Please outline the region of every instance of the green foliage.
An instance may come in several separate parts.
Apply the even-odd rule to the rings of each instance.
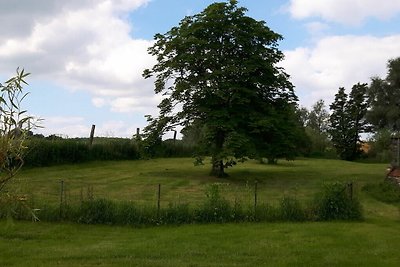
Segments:
[[[371,148],[368,152],[368,158],[372,160],[374,160],[378,162],[384,162],[386,163],[391,162],[392,158],[392,154],[390,150],[391,142],[391,132],[387,129],[381,129],[377,131],[376,131],[373,136],[369,144],[371,144]]]
[[[400,130],[400,111],[399,107],[400,91],[400,58],[398,58],[389,60],[387,65],[388,71],[385,80],[378,77],[373,77],[368,91],[368,95],[370,106],[370,108],[367,113],[367,119],[372,125],[375,131],[385,129],[389,130],[391,132],[395,132]]]
[[[251,156],[266,156],[266,152],[277,158],[278,154],[292,154],[296,150],[294,142],[296,136],[292,133],[295,127],[292,118],[292,104],[297,100],[287,74],[280,68],[275,65],[283,59],[283,53],[277,49],[277,42],[283,38],[268,28],[263,21],[257,21],[245,15],[246,9],[237,6],[237,1],[230,1],[226,3],[214,3],[198,14],[185,17],[178,26],[163,34],[156,34],[155,43],[148,52],[157,58],[157,62],[152,69],[145,70],[143,75],[146,79],[155,76],[155,92],[165,97],[159,105],[160,113],[157,118],[148,117],[149,123],[145,130],[145,148],[152,154],[154,146],[159,145],[161,135],[179,125],[203,130],[196,138],[202,138],[198,144],[202,146],[197,154],[212,155],[212,173],[217,176],[225,176],[224,169],[233,165],[223,162],[234,158],[239,159]]]
[[[306,220],[306,216],[305,211],[298,200],[292,197],[285,196],[281,201],[280,206],[279,214],[279,218],[284,221],[302,221]]]
[[[367,84],[362,84],[358,83],[353,86],[349,96],[345,93],[345,89],[341,87],[335,96],[335,100],[330,106],[332,113],[329,119],[330,123],[329,133],[333,144],[340,158],[346,160],[354,160],[360,157],[362,152],[360,148],[360,134],[367,131],[366,125],[365,114],[366,114],[368,105],[367,100]]]
[[[92,224],[115,224],[115,219],[117,218],[116,209],[116,205],[112,201],[104,199],[97,199],[93,200],[82,202],[81,207],[79,212],[81,215],[77,221],[81,223]]]
[[[30,131],[32,118],[26,114],[27,111],[22,109],[21,103],[28,94],[23,92],[23,86],[27,84],[25,78],[30,74],[18,69],[16,75],[3,84],[0,83],[0,192],[3,190],[7,183],[9,183],[24,164],[24,157],[27,149],[26,144],[27,132]]]
[[[129,139],[100,139],[95,141],[91,147],[88,144],[88,139],[59,139],[51,140],[40,138],[33,138],[29,140],[28,144],[30,148],[25,159],[27,166],[48,166],[60,164],[77,163],[95,160],[118,160],[139,159],[140,155],[136,143]]]
[[[362,209],[360,202],[354,197],[356,196],[351,196],[348,185],[344,183],[334,183],[325,185],[324,189],[322,193],[317,195],[314,201],[314,213],[317,220],[360,220],[363,218]]]
[[[333,149],[329,136],[328,132],[329,126],[329,114],[326,109],[324,101],[320,99],[313,105],[310,111],[304,108],[297,111],[305,128],[305,132],[310,142],[309,152],[308,150],[307,156],[322,158],[329,158],[331,153]]]
[[[0,218],[6,218],[10,219],[12,218],[20,220],[30,220],[34,221],[39,220],[36,213],[37,211],[31,209],[33,203],[32,202],[30,196],[22,194],[17,194],[14,192],[8,192],[0,195]]]
[[[68,221],[86,224],[127,225],[137,226],[156,225],[175,225],[197,223],[214,223],[266,221],[301,221],[324,220],[358,220],[362,219],[361,205],[357,200],[349,198],[346,185],[338,183],[326,186],[323,192],[318,195],[311,207],[303,206],[295,197],[285,196],[277,206],[259,202],[257,206],[245,204],[236,198],[233,204],[222,196],[220,187],[226,185],[213,183],[206,190],[206,199],[200,204],[191,206],[187,203],[170,203],[165,207],[158,208],[151,205],[142,205],[129,201],[118,201],[101,198],[83,200],[79,203],[63,203],[63,205],[42,205],[36,214],[29,213],[29,209],[22,209],[21,205],[12,207],[11,215],[6,203],[0,201],[0,218],[8,217],[22,220],[39,219],[45,221]]]
[[[378,184],[370,183],[366,185],[361,189],[366,192],[376,199],[383,202],[388,203],[400,203],[400,186],[390,181],[385,181]]]
[[[231,218],[232,211],[232,207],[228,201],[221,197],[219,189],[220,184],[211,184],[207,190],[206,195],[207,198],[204,204],[197,210],[196,215],[196,220],[200,222],[216,222],[221,223],[230,221],[234,218]]]

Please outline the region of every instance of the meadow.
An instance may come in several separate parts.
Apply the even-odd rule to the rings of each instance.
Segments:
[[[383,181],[386,164],[372,164],[316,159],[301,159],[294,161],[281,161],[275,166],[260,164],[256,161],[248,161],[228,170],[230,177],[219,179],[207,176],[210,166],[193,166],[193,158],[127,161],[110,161],[25,169],[20,175],[14,186],[34,197],[35,203],[59,201],[60,181],[64,181],[67,202],[84,197],[89,187],[94,197],[156,204],[158,184],[161,184],[161,205],[179,202],[197,203],[204,199],[205,190],[210,184],[217,183],[221,185],[223,196],[231,200],[239,199],[251,203],[254,196],[254,182],[257,181],[259,202],[274,203],[286,195],[295,197],[303,202],[309,201],[324,184],[337,181],[353,182],[356,194],[363,206],[365,220],[356,222],[336,221],[332,222],[207,224],[149,227],[142,228],[98,225],[85,225],[66,223],[27,222],[4,220],[0,222],[0,266],[7,266],[226,266],[398,266],[400,259],[397,249],[400,243],[399,203],[388,204],[377,200],[362,189],[365,185],[377,184]]]

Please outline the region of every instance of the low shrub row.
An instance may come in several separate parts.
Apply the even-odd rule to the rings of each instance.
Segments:
[[[315,197],[314,201],[304,207],[297,199],[285,196],[277,206],[262,204],[251,206],[245,206],[235,200],[234,204],[222,197],[217,184],[211,185],[207,191],[205,201],[199,205],[193,206],[186,204],[170,204],[166,207],[143,206],[130,202],[120,202],[103,199],[95,199],[84,201],[79,205],[72,206],[68,205],[43,205],[36,214],[39,219],[45,221],[68,221],[87,224],[128,225],[140,226],[147,225],[206,223],[246,222],[263,221],[315,221],[338,220],[359,220],[363,218],[361,204],[348,191],[348,185],[340,183],[335,183],[325,187],[323,191]],[[13,210],[0,208],[0,217],[10,216],[16,219],[32,219],[32,211],[16,205]]]
[[[88,138],[64,139],[31,138],[26,146],[30,149],[25,158],[25,166],[35,167],[44,166],[49,166],[61,164],[67,164],[84,162],[98,160],[134,160],[147,157],[146,153],[142,150],[141,146],[137,140],[121,138],[96,138],[90,147]],[[178,139],[176,143],[168,140],[161,143],[158,152],[157,157],[189,157],[193,155],[193,148],[181,144]]]

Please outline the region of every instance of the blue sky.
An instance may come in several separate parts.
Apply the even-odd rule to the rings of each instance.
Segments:
[[[71,137],[88,136],[92,124],[96,124],[96,136],[107,136],[130,137],[135,133],[137,127],[142,128],[146,125],[144,114],[156,115],[160,97],[154,95],[152,81],[141,78],[143,69],[151,67],[156,61],[146,53],[155,33],[164,33],[174,26],[185,16],[196,14],[215,1],[197,0],[57,0],[1,0],[0,5],[0,77],[2,82],[12,76],[18,66],[32,73],[28,80],[30,85],[26,88],[30,93],[24,104],[29,113],[44,119],[43,128],[35,131],[46,135],[55,134]],[[369,82],[371,76],[385,76],[387,59],[400,57],[400,1],[386,0],[367,0],[359,1],[337,0],[239,0],[239,5],[248,8],[248,15],[258,20],[264,20],[268,27],[284,36],[284,40],[280,42],[280,48],[285,54],[285,60],[280,64],[290,74],[300,100],[298,104],[309,107],[321,98],[329,106],[339,86],[349,88],[357,82]]]

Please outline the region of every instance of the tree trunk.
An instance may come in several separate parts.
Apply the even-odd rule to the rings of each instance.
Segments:
[[[223,159],[221,158],[221,154],[223,149],[223,145],[225,140],[225,133],[221,131],[218,131],[216,135],[215,142],[215,150],[212,157],[212,167],[210,175],[215,176],[221,178],[226,177],[227,175],[224,170],[225,169]]]
[[[227,175],[224,171],[224,165],[223,160],[213,159],[212,162],[212,169],[210,173],[210,175],[220,178],[227,177]]]

